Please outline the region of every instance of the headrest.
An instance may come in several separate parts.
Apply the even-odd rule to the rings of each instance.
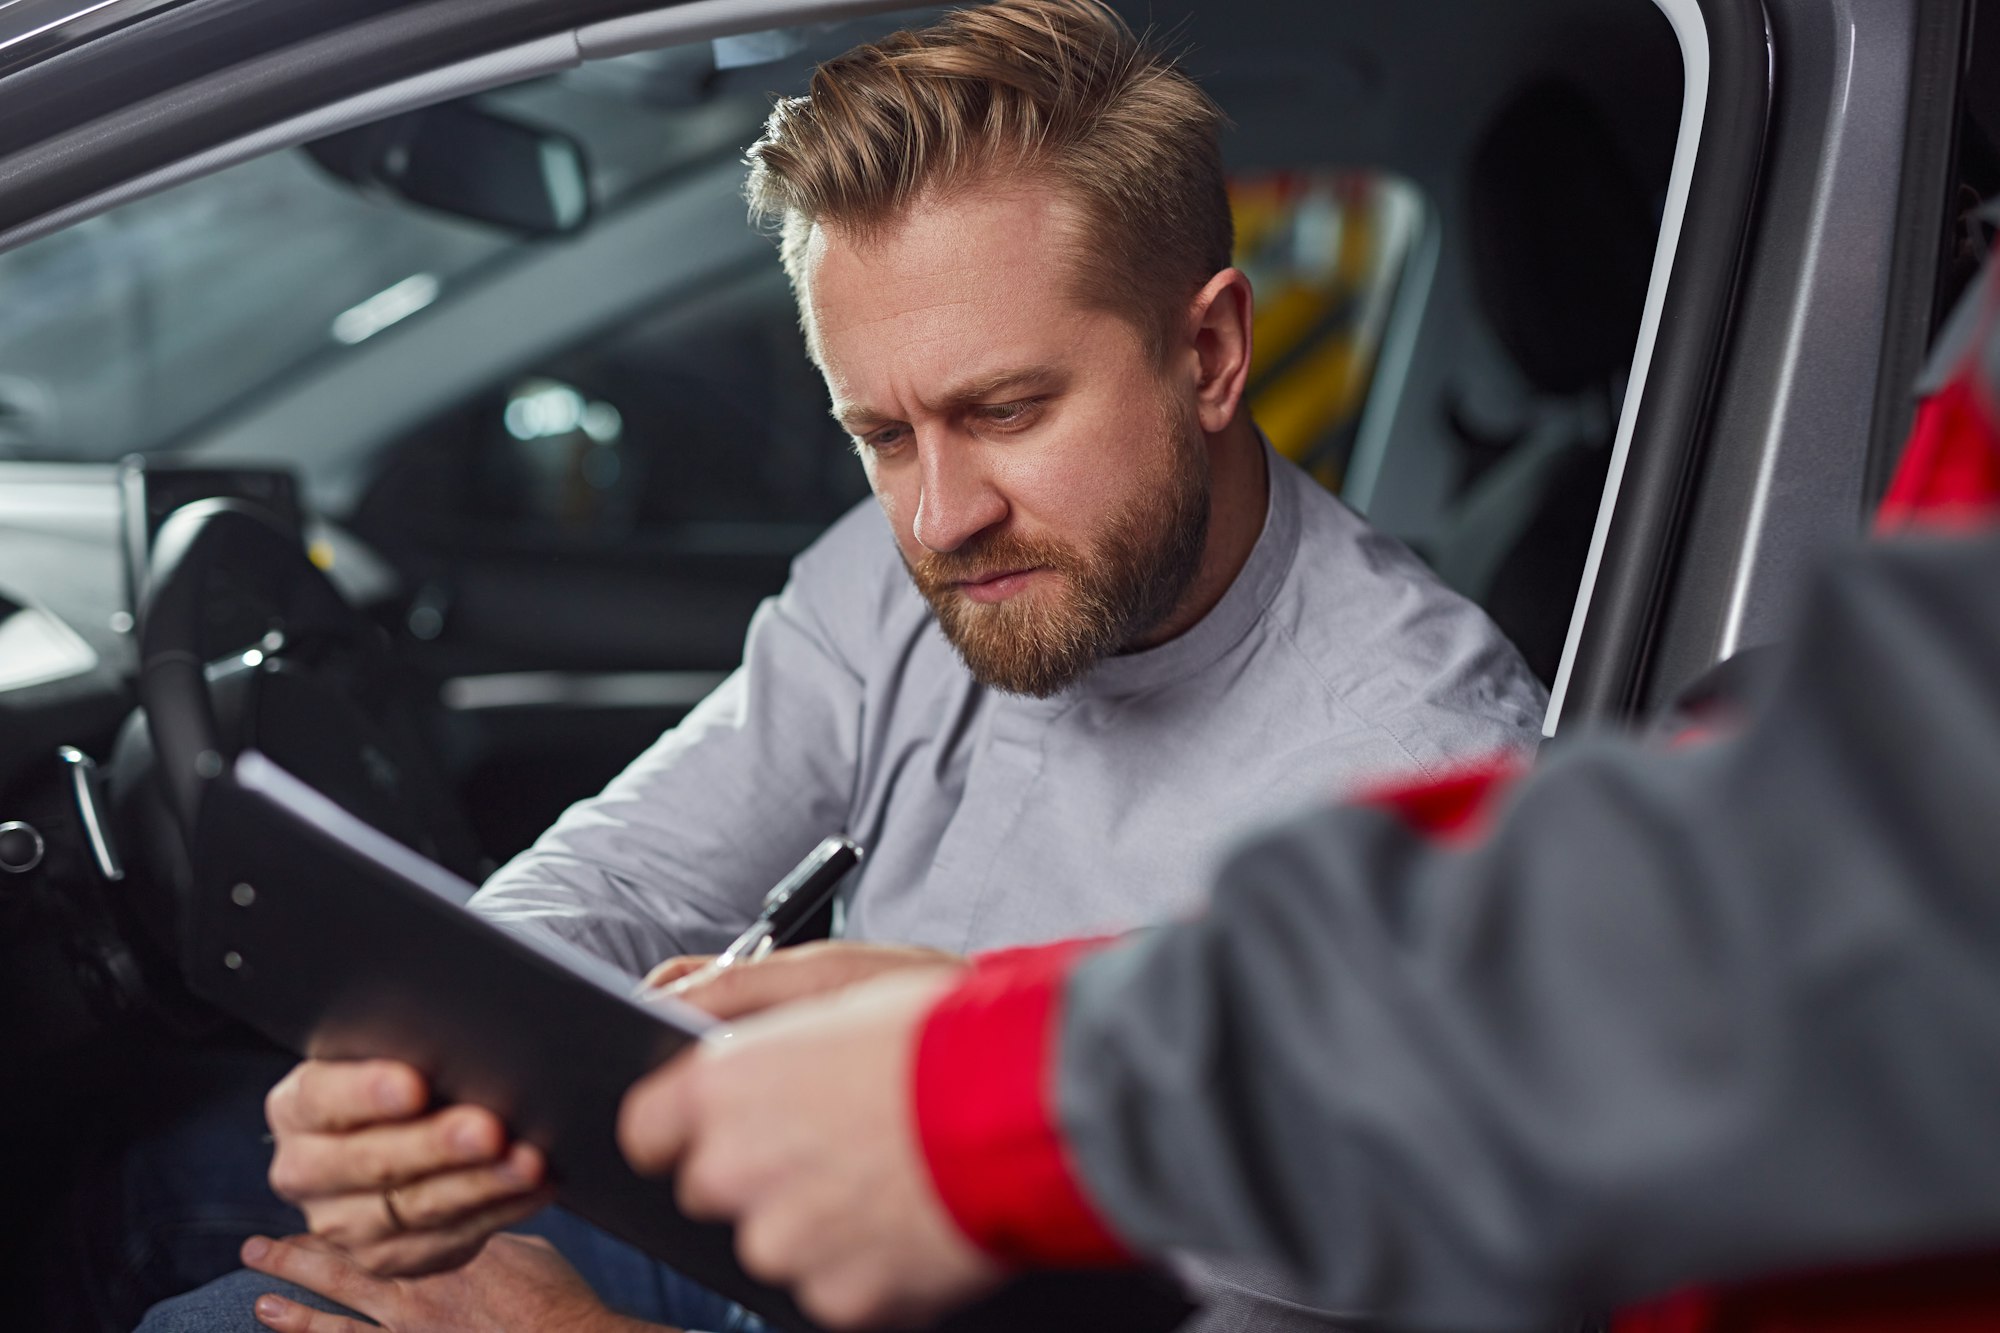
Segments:
[[[1631,362],[1657,238],[1657,224],[1648,189],[1638,178],[1597,105],[1573,83],[1549,77],[1528,85],[1505,102],[1474,149],[1467,184],[1474,289],[1493,329],[1530,383],[1545,394],[1570,394],[1604,383]]]

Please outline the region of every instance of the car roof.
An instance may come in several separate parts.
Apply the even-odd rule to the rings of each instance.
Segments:
[[[22,67],[74,47],[98,35],[188,0],[0,0],[0,73]]]

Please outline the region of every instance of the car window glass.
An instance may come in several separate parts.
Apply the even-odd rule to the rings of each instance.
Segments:
[[[1423,226],[1427,206],[1413,183],[1376,170],[1308,170],[1238,173],[1229,184],[1237,235],[1236,263],[1249,275],[1257,296],[1252,363],[1248,391],[1255,418],[1278,452],[1302,465],[1327,487],[1339,491],[1344,481],[1395,296]]]
[[[359,516],[374,531],[417,521],[434,541],[581,542],[599,546],[632,537],[669,537],[679,545],[797,548],[867,491],[844,435],[826,413],[823,386],[807,358],[790,290],[773,260],[727,285],[692,319],[672,302],[538,362],[533,370],[501,377],[391,447]]]
[[[812,61],[931,13],[926,10],[638,53],[478,97],[477,104],[581,142],[600,215],[577,235],[540,243],[352,189],[294,151],[241,165],[0,256],[0,446],[13,455],[95,459],[157,447],[299,467],[309,499],[345,515],[359,505],[413,533],[512,542],[796,543],[862,493],[858,471],[831,427],[769,244],[743,219],[740,158],[772,96],[802,92]],[[1546,679],[1553,676],[1598,509],[1657,244],[1682,106],[1680,52],[1670,24],[1651,0],[1440,1],[1434,11],[1289,2],[1225,12],[1181,0],[1127,6],[1170,39],[1231,119],[1222,141],[1246,268],[1260,299],[1251,406],[1276,445],[1491,611]],[[620,239],[621,219],[655,219],[645,246]],[[451,365],[421,347],[450,328],[459,354]]]
[[[172,446],[200,424],[427,309],[535,243],[507,232],[359,191],[322,170],[303,150],[268,155],[117,209],[0,257],[0,457],[100,460]],[[761,115],[761,99],[741,93],[688,104],[687,77],[661,53],[646,53],[476,99],[529,124],[574,134],[587,152],[596,205],[609,212],[693,162],[738,151]]]
[[[11,456],[34,458],[107,459],[167,442],[209,413],[342,341],[359,341],[437,298],[442,285],[487,259],[506,243],[497,235],[466,225],[372,202],[326,179],[302,154],[288,153],[255,160],[187,187],[144,199],[0,257],[0,287],[8,296],[0,321],[0,369],[12,386]]]

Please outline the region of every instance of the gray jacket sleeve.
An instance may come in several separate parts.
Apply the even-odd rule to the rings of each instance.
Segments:
[[[786,590],[760,607],[749,631],[743,665],[597,796],[574,805],[529,849],[495,873],[472,900],[473,908],[516,927],[549,932],[636,975],[675,954],[719,951],[754,918],[764,893],[823,837],[844,828],[853,799],[863,686],[847,640],[866,628],[869,562],[850,559],[854,545],[879,539],[880,518],[861,513],[844,522],[797,562]]]
[[[1383,811],[1313,813],[1240,850],[1202,919],[1158,930],[1088,961],[1068,983],[1058,1057],[1058,1115],[1084,1185],[1116,1230],[1146,1252],[1178,1247],[1275,1261],[1300,1274],[1317,1301],[1432,1327],[1517,1327],[1696,1280],[2000,1243],[2000,613],[2000,544],[1907,545],[1850,557],[1817,587],[1778,685],[1735,739],[1664,753],[1604,740],[1568,744],[1509,795],[1493,832],[1469,848],[1435,844]]]

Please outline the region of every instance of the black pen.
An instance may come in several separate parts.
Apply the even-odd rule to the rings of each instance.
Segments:
[[[669,991],[691,987],[738,963],[760,960],[790,937],[831,897],[833,891],[862,858],[862,848],[843,836],[828,836],[766,894],[758,918],[718,956],[702,967],[671,984]]]

